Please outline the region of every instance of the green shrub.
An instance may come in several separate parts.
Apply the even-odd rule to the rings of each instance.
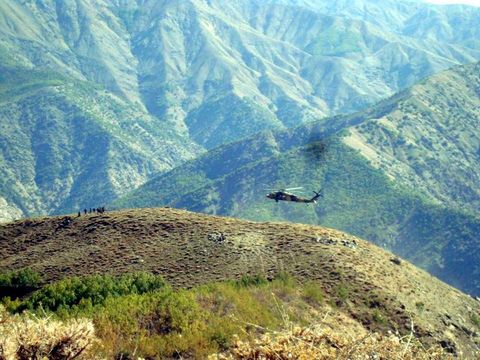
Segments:
[[[27,309],[35,310],[41,308],[47,311],[67,310],[75,306],[80,307],[88,308],[99,304],[103,304],[108,297],[115,297],[133,294],[142,294],[163,288],[166,284],[162,278],[148,273],[136,273],[134,274],[127,274],[116,277],[108,275],[94,275],[82,277],[75,277],[67,278],[53,284],[48,285],[36,292],[21,305],[20,310]]]
[[[0,274],[0,287],[24,288],[25,287],[37,287],[41,282],[41,275],[29,268],[25,268],[17,271],[12,271],[4,274]]]
[[[375,309],[373,312],[372,317],[375,322],[379,324],[385,325],[386,324],[386,320],[384,316],[380,310],[379,309]]]
[[[415,305],[418,311],[421,312],[425,309],[425,304],[422,302],[416,302]]]
[[[42,306],[45,310],[52,311],[54,317],[63,320],[74,318],[89,318],[93,320],[96,335],[101,341],[100,351],[105,358],[113,358],[122,353],[148,358],[207,358],[209,354],[228,349],[235,341],[236,335],[243,340],[252,340],[261,331],[268,329],[275,331],[280,330],[294,320],[307,325],[312,321],[311,314],[307,309],[313,306],[317,309],[324,296],[316,283],[297,284],[292,276],[283,273],[271,282],[260,276],[245,277],[237,281],[213,283],[186,290],[174,290],[160,278],[149,274],[130,274],[117,277],[96,275],[82,278],[68,278],[44,287],[22,303],[25,308],[38,309]]]
[[[217,331],[212,333],[212,334],[209,338],[210,341],[218,345],[219,349],[223,351],[227,349],[230,345],[230,340],[228,335],[221,331]]]
[[[275,275],[274,282],[278,282],[287,287],[295,287],[297,284],[295,278],[291,275],[286,272],[279,272],[279,273]]]
[[[322,303],[324,299],[324,296],[323,291],[319,285],[315,282],[314,281],[310,281],[306,283],[305,283],[303,287],[303,297],[305,301],[312,305],[318,305]]]
[[[21,305],[21,300],[19,299],[14,299],[12,300],[10,296],[6,296],[1,299],[0,302],[8,312],[13,313],[17,312],[17,311]]]
[[[480,329],[480,316],[479,316],[476,314],[472,314],[471,319],[474,324]]]
[[[348,298],[349,294],[349,290],[347,286],[344,284],[340,284],[336,289],[336,294],[339,300],[340,300],[343,302],[345,302]]]

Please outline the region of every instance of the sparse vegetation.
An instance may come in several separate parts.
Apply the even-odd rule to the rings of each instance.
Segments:
[[[425,308],[425,304],[422,302],[416,302],[415,305],[417,309],[419,312],[423,312]]]
[[[269,359],[283,360],[296,359],[350,360],[371,359],[433,360],[451,359],[440,346],[433,347],[427,350],[417,341],[410,342],[406,336],[402,338],[394,335],[368,334],[359,334],[338,324],[334,327],[325,322],[316,326],[308,328],[292,327],[281,332],[268,332],[251,342],[237,340],[233,346],[226,353],[210,355],[209,360],[246,360]]]
[[[475,309],[474,300],[458,293],[403,261],[400,267],[391,262],[392,255],[364,241],[331,229],[298,224],[256,223],[192,213],[176,209],[159,208],[130,210],[80,218],[68,229],[56,231],[57,237],[47,238],[29,248],[29,257],[17,259],[17,266],[39,269],[46,284],[42,289],[19,300],[2,299],[4,304],[12,313],[28,309],[41,317],[46,312],[57,319],[91,318],[108,357],[121,353],[139,356],[174,356],[176,349],[186,357],[194,353],[203,358],[209,354],[227,351],[236,341],[235,334],[248,343],[263,332],[259,326],[276,331],[284,331],[286,322],[308,328],[328,313],[342,312],[373,331],[384,332],[395,328],[402,335],[410,332],[410,315],[420,335],[432,330],[436,339],[441,337],[443,327],[442,316],[448,312],[456,330],[452,330],[458,348],[469,352],[470,340],[462,337],[464,333],[456,316],[467,307]],[[59,217],[22,221],[4,226],[2,238],[14,233],[16,241],[6,243],[5,252],[15,255],[24,243],[36,244],[41,236],[55,230],[59,222]],[[172,287],[156,276],[136,274],[93,276],[55,280],[69,274],[90,274],[92,270],[109,273],[114,270],[119,273],[135,269],[161,274]],[[58,267],[41,267],[47,249],[52,263],[60,263]],[[225,234],[225,242],[218,243],[208,238],[212,232]],[[423,302],[429,311],[416,312],[415,302]],[[435,293],[437,303],[433,304],[426,293]]]
[[[312,281],[308,281],[307,283],[303,285],[303,297],[307,303],[311,304],[312,305],[319,305],[323,303],[324,299],[324,293],[322,289],[320,287],[317,282]]]
[[[346,284],[342,283],[338,285],[336,289],[336,295],[341,302],[343,303],[348,299],[349,293],[350,292],[348,287]]]
[[[152,275],[142,274],[128,274],[118,278],[107,275],[103,276],[98,275],[81,278],[68,278],[46,286],[23,301],[16,310],[28,308],[40,316],[46,312],[51,314],[57,319],[67,322],[77,318],[91,318],[101,343],[97,350],[110,356],[122,353],[132,355],[170,357],[179,356],[186,357],[203,358],[212,353],[225,350],[233,344],[236,333],[244,340],[252,340],[256,335],[259,327],[281,330],[287,320],[294,319],[310,325],[314,319],[309,316],[317,311],[309,304],[312,300],[319,301],[318,291],[312,282],[305,289],[301,286],[295,286],[291,276],[280,274],[278,278],[267,281],[264,277],[256,275],[243,278],[237,281],[209,284],[188,290],[174,290],[160,279]],[[305,293],[311,297],[306,302],[302,298]]]
[[[234,285],[235,284],[241,287],[255,286],[262,285],[268,283],[266,278],[262,276],[258,275],[248,276],[250,275],[243,275],[240,280],[234,281]]]
[[[359,324],[349,320],[324,303],[324,295],[316,282],[296,283],[290,275],[282,273],[270,281],[261,276],[246,276],[239,280],[204,285],[187,290],[174,290],[160,279],[148,274],[128,274],[116,279],[108,275],[61,280],[44,288],[25,300],[25,304],[33,304],[41,298],[43,304],[56,304],[62,298],[62,306],[46,306],[47,318],[42,307],[32,307],[34,314],[8,315],[0,305],[0,359],[29,359],[35,354],[53,359],[60,353],[62,359],[125,358],[167,358],[254,359],[263,358],[288,359],[292,358],[359,359],[367,353],[390,358],[401,353],[404,359],[443,359],[443,352],[437,346],[426,351],[418,341],[395,336],[368,332]],[[373,320],[384,323],[383,315],[374,313]]]
[[[471,315],[471,319],[472,321],[479,330],[480,330],[480,316],[474,313],[474,314]]]
[[[379,309],[374,309],[373,312],[372,316],[373,320],[379,324],[384,325],[387,323],[385,317]]]

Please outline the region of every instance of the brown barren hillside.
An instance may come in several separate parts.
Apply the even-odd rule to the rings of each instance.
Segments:
[[[236,279],[248,274],[272,277],[281,272],[288,272],[300,281],[315,280],[321,285],[329,302],[353,319],[361,323],[366,329],[384,332],[397,331],[402,334],[414,333],[425,345],[439,343],[448,351],[471,358],[477,356],[480,348],[480,302],[447,285],[405,261],[397,259],[391,254],[365,241],[335,230],[315,226],[281,223],[257,223],[199,214],[168,208],[130,210],[77,217],[55,217],[24,220],[0,226],[0,272],[30,267],[42,274],[45,281],[50,282],[68,276],[98,273],[120,273],[138,271],[147,271],[163,275],[174,287],[188,287],[219,280]]]

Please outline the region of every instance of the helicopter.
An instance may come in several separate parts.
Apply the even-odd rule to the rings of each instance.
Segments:
[[[305,198],[289,193],[289,191],[303,189],[302,187],[298,187],[294,188],[282,189],[272,192],[266,195],[267,198],[275,200],[276,202],[281,201],[287,201],[305,203],[316,203],[318,198],[322,196],[322,188],[317,192],[313,191],[315,195],[311,198]]]

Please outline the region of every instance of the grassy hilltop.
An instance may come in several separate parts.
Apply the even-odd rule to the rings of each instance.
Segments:
[[[293,343],[301,332],[290,326],[304,327],[304,336],[321,337],[321,329],[330,329],[339,346],[332,354],[352,346],[350,334],[365,337],[358,342],[363,347],[370,347],[368,332],[387,340],[391,330],[396,337],[411,336],[419,350],[417,340],[426,348],[443,349],[444,355],[455,353],[473,354],[479,346],[478,316],[480,303],[404,261],[358,238],[328,228],[280,223],[257,223],[198,214],[172,209],[141,209],[74,217],[69,222],[61,217],[32,219],[4,225],[0,228],[0,242],[5,253],[0,262],[0,270],[5,273],[28,268],[42,274],[41,290],[20,301],[3,301],[12,312],[24,309],[52,311],[63,321],[79,317],[92,319],[98,337],[103,344],[102,351],[132,353],[137,346],[137,354],[145,356],[174,356],[176,351],[184,357],[203,358],[207,353],[247,351],[255,337],[261,342],[261,334],[279,331]],[[117,280],[93,274],[124,275]],[[239,336],[244,345],[235,342],[234,333]],[[147,273],[143,275],[126,275],[140,272]],[[71,276],[84,277],[75,280]]]

